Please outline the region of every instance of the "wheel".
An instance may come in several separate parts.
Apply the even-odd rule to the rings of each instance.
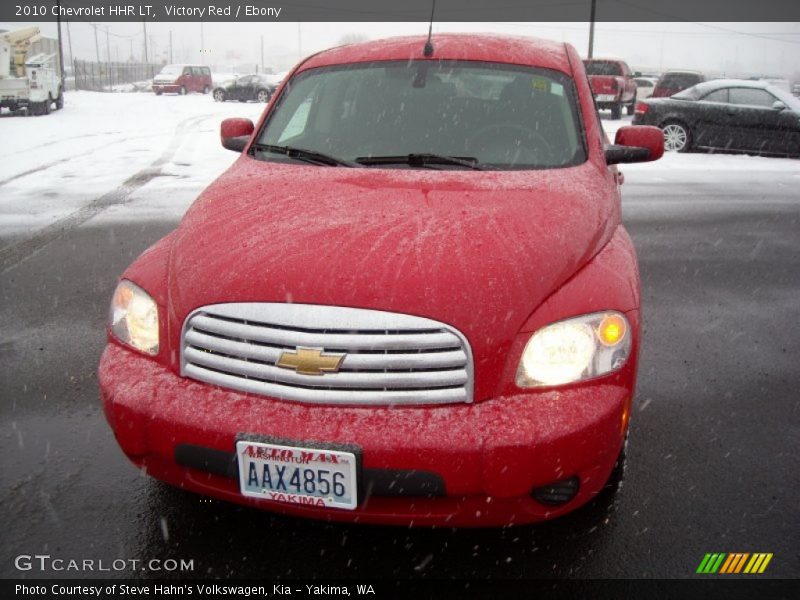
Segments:
[[[218,102],[224,102],[226,99],[226,95],[224,90],[219,88],[215,90],[214,89],[213,96],[214,100]]]
[[[158,96],[162,95],[162,91],[157,91],[154,93]]]
[[[64,100],[63,91],[59,89],[59,93],[55,101],[55,105],[57,110],[63,109],[64,105]]]
[[[260,102],[264,103],[268,102],[270,98],[270,94],[268,90],[264,89],[260,89],[257,93],[257,100]]]
[[[620,103],[616,103],[611,106],[611,113],[612,119],[617,120],[621,119],[622,109],[622,104]]]
[[[529,153],[533,162],[541,162],[553,157],[552,148],[544,136],[537,132],[515,123],[508,123],[492,124],[479,128],[467,139],[466,145],[470,152],[479,151],[488,151],[489,154],[509,151],[506,143],[497,144],[498,140],[495,132],[502,130],[509,130],[517,133],[521,142],[510,159],[514,162],[526,162],[518,159],[521,152]],[[490,146],[495,143],[494,149]]]
[[[42,115],[46,115],[50,114],[51,110],[52,99],[49,96],[48,99],[41,103],[40,114]]]
[[[179,94],[183,96],[187,94],[187,90],[186,90],[185,86],[181,86],[180,91],[179,89]]]
[[[660,126],[664,135],[664,147],[666,151],[687,152],[691,147],[691,133],[688,127],[677,121],[668,121]]]
[[[203,87],[202,93],[204,94],[208,94],[210,90],[208,85],[207,87],[207,85]]]
[[[635,107],[637,100],[636,94],[634,94],[634,96],[631,102],[626,108],[626,114],[629,116],[634,114],[635,108]]]

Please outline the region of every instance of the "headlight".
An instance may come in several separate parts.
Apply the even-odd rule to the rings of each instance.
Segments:
[[[566,384],[603,375],[618,369],[625,363],[631,351],[631,335],[628,321],[621,313],[609,311],[581,316],[558,322],[538,330],[528,341],[517,369],[516,384],[522,388]]]
[[[110,329],[118,339],[143,352],[153,355],[158,353],[159,341],[158,309],[153,299],[143,290],[131,282],[124,280],[116,287],[109,313]]]

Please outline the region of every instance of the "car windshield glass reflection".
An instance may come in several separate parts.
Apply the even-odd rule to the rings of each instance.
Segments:
[[[470,163],[493,169],[524,169],[564,167],[585,161],[585,154],[571,78],[553,71],[484,63],[404,61],[373,63],[309,70],[292,79],[258,139],[261,144],[301,148],[335,156],[347,161],[387,165],[389,157],[398,157],[391,168],[424,168],[428,165],[406,158],[410,155],[433,155],[458,159],[463,156]],[[436,166],[444,168],[464,168],[463,161],[440,159]],[[284,155],[269,154],[258,158],[277,161],[292,160]],[[382,161],[363,160],[381,157]]]

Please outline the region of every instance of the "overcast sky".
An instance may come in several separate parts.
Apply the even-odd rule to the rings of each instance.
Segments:
[[[626,59],[631,66],[659,70],[674,68],[699,69],[715,75],[768,74],[800,80],[800,22],[787,23],[597,23],[595,35],[595,56],[617,56]],[[147,26],[149,56],[160,62],[169,61],[169,39],[172,31],[172,62],[206,63],[224,69],[242,63],[260,64],[262,35],[265,64],[279,70],[287,69],[302,56],[340,43],[344,36],[355,36],[369,39],[427,32],[427,23],[263,23],[197,23],[154,23]],[[74,22],[68,26],[75,58],[95,60],[98,48],[101,60],[106,61],[109,48],[112,60],[126,60],[132,55],[137,61],[143,57],[143,28],[141,23],[98,23],[98,42],[95,46],[95,29],[90,23]],[[588,47],[588,23],[435,23],[433,32],[493,32],[547,38],[572,43],[584,57]],[[45,35],[55,36],[56,23],[35,23]],[[0,23],[0,29],[17,29],[29,24]],[[66,59],[70,59],[66,26],[63,30]],[[201,53],[201,34],[206,53]],[[110,35],[106,38],[106,26]]]

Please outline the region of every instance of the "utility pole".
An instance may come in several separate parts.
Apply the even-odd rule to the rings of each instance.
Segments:
[[[148,63],[147,35],[146,24],[146,23],[147,22],[143,21],[143,27],[144,59],[144,63]]]
[[[96,61],[99,65],[100,61],[101,63],[100,58],[99,47],[97,31],[97,25],[93,24],[92,25],[93,29],[94,27],[94,33],[96,49]]]
[[[74,64],[74,56],[72,48],[71,39],[71,35],[69,23],[69,20],[67,20],[66,23],[67,34],[70,57],[70,61]]]
[[[590,25],[589,39],[588,54],[589,59],[593,58],[594,34],[596,11],[596,0],[591,0]]]
[[[205,53],[204,36],[204,32],[203,23],[201,20],[200,25],[200,40],[201,50],[200,48],[201,56],[201,64],[205,65]]]
[[[65,77],[64,70],[64,57],[62,35],[60,12],[60,0],[57,3],[58,9],[57,20],[57,24],[59,56],[59,77],[61,90],[65,89],[64,82]]]
[[[106,29],[107,53],[107,61],[108,79],[109,87],[110,89],[113,85],[111,70],[110,42],[109,31],[110,28],[107,24]]]
[[[263,33],[260,37],[260,41],[261,67],[261,73],[264,73],[264,42]]]
[[[173,64],[173,47],[172,36],[172,32],[170,29],[169,34],[169,62]]]

